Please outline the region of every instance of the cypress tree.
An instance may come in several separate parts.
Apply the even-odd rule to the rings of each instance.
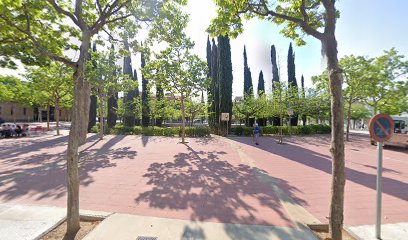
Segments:
[[[272,71],[272,90],[273,90],[278,86],[276,85],[281,83],[280,82],[279,71],[276,58],[276,50],[274,45],[272,45],[271,48],[271,53]],[[281,121],[280,116],[275,116],[272,118],[272,122],[273,126],[279,126],[281,125]],[[274,98],[274,101],[279,101],[279,99]]]
[[[129,90],[129,91],[125,93],[124,100],[124,104],[126,115],[125,113],[124,120],[124,125],[128,127],[133,127],[135,124],[135,113],[134,115],[135,107],[135,91],[133,90]],[[131,63],[130,48],[125,35],[125,50],[130,54],[124,57],[123,66],[123,73],[124,75],[128,75],[129,79],[133,79],[133,75]]]
[[[305,94],[304,81],[304,77],[302,73],[301,80],[302,96],[302,100],[304,105],[306,105],[305,99],[306,100]],[[303,114],[302,115],[302,120],[303,126],[306,126],[307,116],[305,113]]]
[[[142,126],[146,127],[149,126],[150,120],[150,114],[149,101],[149,97],[148,92],[149,94],[148,84],[148,80],[146,79],[145,78],[143,74],[142,75],[142,92],[141,96],[142,100]],[[144,68],[145,66],[145,54],[146,53],[142,52],[141,57],[141,68]]]
[[[265,92],[265,84],[262,69],[259,74],[258,85],[257,90],[258,96],[260,96],[264,94]]]
[[[212,39],[212,58],[211,62],[212,68],[211,66],[212,84],[211,82],[212,94],[211,109],[213,125],[213,131],[218,134],[219,130],[220,111],[219,110],[219,83],[218,78],[219,80],[218,71],[218,48],[216,44],[214,39]]]
[[[296,79],[295,66],[295,55],[293,52],[292,44],[290,43],[289,49],[288,52],[287,64],[288,72],[288,87],[298,87]]]
[[[253,89],[252,78],[251,74],[250,69],[248,66],[247,61],[247,57],[246,48],[244,44],[244,51],[243,55],[244,57],[244,97],[247,95],[253,96]]]
[[[117,120],[117,111],[118,105],[117,101],[118,97],[118,93],[116,91],[115,93],[111,93],[110,97],[108,98],[107,107],[107,124],[109,128],[113,128],[116,124]],[[112,65],[114,64],[114,60],[112,55],[111,54],[110,59]],[[112,52],[113,55],[114,46],[113,43],[111,46]],[[112,73],[114,77],[115,76],[117,75],[116,71],[115,71]]]
[[[219,66],[218,70],[219,88],[219,113],[229,113],[230,120],[232,116],[232,88],[233,78],[232,71],[231,52],[230,41],[228,36],[220,36],[218,39],[218,44],[219,48],[218,57]],[[225,133],[227,129],[225,128],[227,127],[226,123],[222,123],[220,127],[221,129],[221,133]],[[228,130],[231,126],[231,121],[228,121]]]
[[[207,89],[207,96],[208,110],[207,108],[208,114],[208,123],[211,129],[214,125],[212,110],[213,112],[212,105],[212,100],[213,102],[212,93],[213,95],[212,88],[212,53],[211,44],[208,35],[207,40],[207,46],[206,51],[207,65],[208,69],[207,76],[211,81]]]
[[[263,74],[262,69],[259,74],[258,84],[257,91],[258,97],[263,96],[261,95],[265,94],[265,83]],[[266,126],[266,120],[268,119],[263,118],[259,118],[258,120],[258,124],[261,126]]]
[[[243,95],[244,93],[244,98],[247,97],[254,97],[253,87],[252,80],[251,72],[249,67],[248,66],[247,61],[247,57],[246,48],[244,44],[244,54],[243,52],[244,60],[244,90]],[[255,123],[255,119],[253,118],[246,117],[245,121],[245,125],[247,126],[251,126]]]
[[[135,68],[133,71],[133,77],[132,79],[135,83],[136,81],[136,88],[133,94],[134,94],[135,97],[133,101],[137,104],[139,104],[139,101],[136,100],[140,100],[140,95],[138,79],[137,72]],[[139,115],[136,115],[135,120],[135,124],[136,126],[140,126],[140,119]]]
[[[92,127],[96,125],[97,109],[97,97],[95,94],[91,94],[90,99],[89,118],[87,131],[89,132],[87,133],[91,132]],[[93,52],[96,52],[96,45],[94,42],[92,49]],[[97,68],[96,63],[94,60],[92,63],[94,68]]]
[[[298,88],[297,81],[296,82],[295,63],[295,56],[293,52],[292,46],[291,42],[289,47],[288,54],[287,62],[288,74],[288,87],[292,89],[292,91],[297,92]],[[290,120],[290,125],[293,126],[297,126],[298,120],[298,114],[296,113],[294,113]],[[293,96],[291,97],[296,97],[294,96]]]

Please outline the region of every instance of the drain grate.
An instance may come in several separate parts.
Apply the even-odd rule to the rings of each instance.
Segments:
[[[158,240],[158,237],[143,236],[138,236],[136,240]]]

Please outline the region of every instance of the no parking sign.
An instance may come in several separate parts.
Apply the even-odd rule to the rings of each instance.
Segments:
[[[377,167],[377,177],[376,181],[377,191],[376,217],[376,229],[375,233],[377,239],[381,239],[381,220],[382,190],[382,162],[383,154],[382,150],[383,146],[383,142],[384,142],[390,139],[394,130],[394,121],[389,115],[385,114],[378,114],[370,120],[369,129],[370,135],[373,140],[377,141],[377,150],[378,154],[377,158],[378,162]]]
[[[382,143],[390,139],[394,130],[394,122],[392,118],[389,115],[385,114],[377,114],[377,115],[373,117],[370,121],[369,126],[369,130],[371,138],[378,142]]]

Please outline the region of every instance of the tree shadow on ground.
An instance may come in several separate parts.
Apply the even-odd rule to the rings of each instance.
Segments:
[[[261,206],[277,213],[281,219],[289,223],[292,221],[287,218],[278,198],[269,184],[259,180],[257,174],[257,169],[241,164],[234,166],[227,161],[221,159],[226,153],[222,151],[196,151],[187,145],[188,153],[180,153],[174,156],[174,161],[162,163],[152,163],[143,177],[148,179],[147,184],[151,186],[151,190],[141,193],[135,199],[135,203],[140,204],[147,202],[150,207],[154,208],[176,210],[184,210],[191,209],[192,213],[190,219],[194,221],[217,221],[225,223],[257,224],[266,225],[270,225],[271,223],[263,219],[255,217],[260,214],[256,208],[252,206],[256,203]],[[280,183],[285,184],[284,181],[275,179]],[[288,187],[291,191],[296,189]],[[290,191],[288,194],[294,196]]]
[[[52,137],[42,138],[38,138],[32,141],[28,138],[16,140],[12,139],[5,139],[10,141],[7,146],[2,140],[2,147],[0,151],[0,155],[2,159],[17,157],[22,154],[31,153],[47,148],[51,148],[62,144],[66,144],[68,140],[68,136],[60,136],[56,137]],[[21,142],[21,145],[17,144]]]
[[[15,165],[0,172],[0,199],[7,201],[15,199],[23,196],[33,198],[39,200],[46,198],[58,199],[64,197],[66,193],[67,174],[66,171],[66,149],[65,151],[56,153],[41,153],[33,155],[26,159],[18,159],[16,156],[12,161]],[[92,173],[104,168],[116,167],[116,164],[111,160],[120,159],[124,157],[132,157],[138,154],[134,151],[129,151],[128,148],[122,148],[112,149],[112,147],[122,139],[120,135],[110,139],[100,147],[92,147],[84,151],[80,152],[79,172],[80,184],[86,186],[94,182]],[[86,140],[88,145],[95,139],[91,137]],[[51,146],[55,145],[55,143],[47,141]],[[0,161],[11,161],[9,158]],[[54,140],[60,143],[60,138]],[[30,166],[25,165],[30,162]]]
[[[293,144],[287,141],[285,145],[276,144],[274,141],[270,141],[269,138],[262,138],[264,139],[257,148],[263,150],[290,160],[318,170],[326,173],[330,175],[332,174],[332,164],[331,159],[329,156],[312,151]],[[383,176],[382,180],[383,188],[382,187],[383,193],[396,197],[403,200],[408,201],[408,183],[404,182],[388,177]],[[374,190],[376,190],[376,174],[371,174],[346,167],[346,176],[347,180]],[[242,137],[231,137],[228,139],[244,144],[254,146],[250,138]]]

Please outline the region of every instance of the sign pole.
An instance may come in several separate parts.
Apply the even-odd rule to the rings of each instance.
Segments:
[[[378,159],[377,168],[377,178],[376,180],[377,190],[376,201],[377,199],[376,210],[376,237],[377,239],[381,239],[381,218],[382,198],[382,170],[383,150],[383,146],[382,142],[378,142],[377,145],[377,154],[378,152],[377,161]]]
[[[370,121],[369,126],[371,141],[377,141],[377,167],[376,190],[377,190],[376,195],[376,222],[375,235],[376,239],[381,239],[381,219],[382,197],[382,173],[383,151],[383,145],[385,141],[390,140],[395,129],[394,121],[390,116],[386,114],[381,113],[374,116]]]
[[[227,122],[227,128],[226,126],[227,134],[225,135],[229,136],[228,135],[229,128],[228,130],[229,126],[229,119]]]

